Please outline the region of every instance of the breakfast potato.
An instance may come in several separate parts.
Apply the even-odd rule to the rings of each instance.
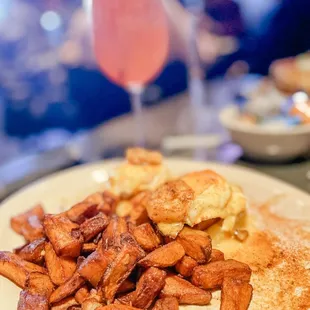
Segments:
[[[139,265],[140,265],[144,267],[156,267],[163,268],[173,266],[180,260],[181,260],[185,253],[184,249],[181,244],[175,241],[173,241],[155,250],[147,255],[146,257],[139,261]]]
[[[30,243],[18,249],[15,249],[15,254],[16,254],[21,258],[27,261],[32,263],[41,265],[43,263],[44,259],[45,238],[41,238],[33,241]]]
[[[117,293],[117,294],[121,294],[129,292],[134,290],[136,286],[133,282],[127,279],[121,284],[121,285],[118,290]]]
[[[131,292],[117,298],[114,302],[116,304],[129,305],[131,306],[133,301],[134,301],[136,294],[136,292],[134,291],[132,292]]]
[[[32,293],[26,290],[22,290],[24,291],[21,291],[17,308],[17,310],[34,310],[32,309],[41,310],[49,310],[49,308],[48,297],[43,295],[35,294],[37,293]]]
[[[167,274],[165,271],[152,267],[144,272],[137,283],[135,292],[134,293],[134,298],[132,301],[132,306],[143,309],[149,308],[152,303],[165,284],[165,278]]]
[[[132,209],[129,216],[130,222],[136,225],[139,225],[150,222],[147,212],[146,207],[147,204],[150,196],[151,191],[143,191],[138,194],[131,199],[132,207]]]
[[[120,235],[120,243],[121,247],[116,257],[110,265],[104,275],[102,283],[102,287],[104,292],[105,297],[109,302],[113,301],[116,293],[121,285],[127,278],[138,262],[145,254],[144,252],[136,242],[134,238],[128,233],[125,233]]]
[[[101,213],[99,213],[99,214],[91,218],[84,221],[80,226],[80,230],[84,238],[84,242],[88,242],[101,232],[107,227],[109,223],[109,219],[108,218],[105,214]]]
[[[208,261],[210,257],[212,249],[212,245],[210,236],[206,232],[194,229],[188,227],[184,227],[182,231],[179,234],[176,240],[182,245],[185,251],[186,255],[191,257],[199,263],[204,263]]]
[[[161,297],[173,297],[177,298],[180,304],[199,305],[207,305],[210,303],[212,296],[210,292],[199,288],[195,286],[191,283],[175,275],[170,275],[166,277],[164,287],[161,292]]]
[[[86,219],[91,218],[98,214],[99,211],[97,207],[97,204],[90,202],[84,201],[79,203],[78,203],[73,206],[66,212],[66,216],[73,222],[78,224],[82,224]]]
[[[111,248],[107,250],[98,249],[87,257],[81,264],[78,269],[78,273],[91,283],[93,287],[97,287],[98,284],[108,267],[116,257],[116,250]]]
[[[131,306],[115,304],[110,304],[112,305],[103,306],[96,309],[97,310],[142,310]]]
[[[103,246],[106,249],[113,246],[119,246],[120,244],[121,235],[128,232],[128,225],[125,218],[119,217],[115,215],[111,217],[109,224],[104,232],[102,236]]]
[[[98,302],[95,298],[88,298],[90,299],[86,299],[82,304],[81,310],[95,310],[99,308],[100,307],[102,307],[102,304]]]
[[[54,287],[48,275],[37,272],[33,272],[28,275],[26,280],[25,289],[21,292],[19,301],[18,306],[18,310],[33,310],[31,309],[48,310],[49,308],[49,304],[48,299],[52,292]]]
[[[97,248],[98,246],[99,245],[92,242],[90,243],[85,243],[83,244],[81,252],[85,254],[88,254],[94,252]]]
[[[215,249],[212,249],[212,250],[209,262],[222,261],[224,260],[224,253],[219,250]]]
[[[11,218],[11,227],[16,233],[21,234],[22,234],[22,230],[24,225],[30,220],[28,219],[32,217],[36,217],[41,221],[42,221],[44,217],[44,211],[42,206],[40,205],[38,205],[21,214],[15,216]]]
[[[79,288],[83,286],[85,282],[85,280],[79,273],[75,272],[73,276],[66,282],[58,287],[51,295],[49,301],[52,305],[53,304],[60,301],[76,292]]]
[[[25,287],[27,278],[30,273],[35,272],[39,272],[43,274],[47,274],[46,269],[42,267],[22,259],[18,255],[8,252],[4,251],[0,251],[0,274],[8,279],[13,282],[20,287],[23,288]]]
[[[88,288],[87,285],[82,286],[79,290],[75,293],[74,297],[79,304],[81,304],[87,299],[90,297],[90,293]]]
[[[214,289],[219,288],[222,286],[224,278],[228,277],[230,278],[237,279],[242,281],[249,282],[251,275],[251,271],[250,267],[246,264],[231,259],[224,261],[218,261],[212,262],[206,265],[199,266],[194,269],[192,277],[192,283],[197,286],[201,287],[205,289]]]
[[[41,205],[37,205],[28,211],[11,218],[11,226],[14,231],[19,234],[24,236],[25,239],[30,242],[44,237],[44,232],[42,224],[42,221],[44,217],[44,211]]]
[[[67,218],[62,215],[45,215],[43,224],[44,226],[45,232],[49,239],[57,255],[59,256],[78,257],[81,251],[83,242],[83,238],[79,229],[79,225],[72,222]]]
[[[71,296],[72,297],[68,297],[52,305],[51,310],[75,310],[80,308],[74,308],[75,306],[78,307],[79,305],[75,298]]]
[[[51,244],[52,243],[47,242],[45,246],[45,260],[47,269],[50,277],[53,283],[58,286],[64,283],[73,276],[74,273],[76,269],[76,263],[75,259],[68,257],[59,257],[54,250],[54,249]]]
[[[253,287],[249,283],[239,280],[231,278],[224,278],[222,286],[221,301],[221,306],[220,310],[247,310],[250,304],[252,296]]]
[[[179,303],[177,298],[173,297],[165,297],[167,298],[162,298],[157,300],[153,308],[153,310],[178,310],[179,308]]]
[[[176,265],[175,267],[177,272],[183,276],[185,277],[189,277],[192,275],[193,271],[193,270],[198,264],[195,260],[188,256],[184,256]]]
[[[161,241],[150,224],[146,223],[133,228],[133,235],[140,246],[146,251],[151,251],[158,247],[160,245]]]

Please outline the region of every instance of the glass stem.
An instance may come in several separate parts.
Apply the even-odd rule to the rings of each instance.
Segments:
[[[143,85],[137,84],[132,84],[128,85],[128,91],[130,95],[131,99],[131,104],[134,115],[134,126],[135,144],[136,146],[145,147],[145,135],[144,131],[145,129],[143,117],[142,100],[142,96],[144,89]]]

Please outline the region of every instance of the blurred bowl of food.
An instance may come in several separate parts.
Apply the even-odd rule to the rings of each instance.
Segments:
[[[243,148],[244,153],[247,157],[258,160],[277,162],[290,160],[306,154],[310,151],[310,100],[308,96],[305,92],[297,92],[290,96],[283,95],[269,80],[263,80],[258,86],[245,95],[241,105],[230,105],[223,109],[220,114],[220,120],[222,124],[229,132],[232,140]]]

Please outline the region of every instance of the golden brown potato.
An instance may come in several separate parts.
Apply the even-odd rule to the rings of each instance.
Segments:
[[[103,306],[96,309],[97,310],[142,310],[134,307],[133,307],[125,305],[115,304],[110,304],[112,305]]]
[[[145,255],[143,250],[139,246],[134,239],[129,233],[125,233],[120,236],[120,243],[121,247],[116,257],[110,265],[104,275],[103,280],[102,286],[104,293],[106,299],[111,303],[114,299],[115,295],[117,291],[121,285],[127,278],[136,265],[139,260]]]
[[[83,242],[83,238],[80,232],[78,225],[72,222],[67,218],[62,215],[46,215],[44,218],[44,226],[45,232],[49,239],[55,251],[58,256],[77,257],[79,256],[81,251]]]
[[[80,304],[82,304],[85,300],[89,298],[90,294],[89,290],[88,289],[87,285],[82,286],[77,292],[76,292],[74,297],[76,301]]]
[[[158,165],[162,163],[163,158],[161,153],[154,151],[147,150],[142,148],[134,147],[136,148],[128,148],[126,151],[126,159],[127,159],[129,163],[136,165],[142,165],[146,164],[151,165]]]
[[[27,223],[29,218],[33,216],[37,217],[40,221],[42,221],[44,217],[44,211],[41,205],[37,205],[24,213],[17,215],[11,218],[11,226],[14,231],[19,234],[22,234],[22,230],[24,225]]]
[[[50,277],[53,283],[58,286],[64,283],[69,279],[71,278],[74,273],[76,269],[76,263],[75,259],[68,257],[59,257],[55,252],[51,244],[48,242],[45,246],[45,260],[47,269]]]
[[[143,273],[138,282],[136,288],[134,298],[132,302],[132,306],[143,309],[147,309],[151,305],[162,288],[164,287],[165,283],[166,272],[157,268],[151,267]]]
[[[97,215],[99,211],[98,212],[97,204],[96,204],[89,202],[83,201],[79,203],[78,203],[73,206],[66,212],[66,216],[73,222],[79,224],[83,223],[86,219],[91,218]]]
[[[85,279],[76,272],[75,272],[73,276],[66,282],[57,288],[51,295],[49,301],[52,304],[56,303],[73,294],[82,286],[84,285],[85,281]]]
[[[18,303],[17,310],[34,310],[32,309],[41,310],[49,310],[48,296],[40,295],[35,293],[31,293],[27,290],[23,290],[20,294],[19,302]]]
[[[90,298],[88,299],[83,302],[81,310],[95,310],[103,306],[102,305],[102,304],[98,302],[95,298]]]
[[[121,284],[121,285],[118,290],[117,293],[117,294],[121,294],[129,292],[134,290],[136,286],[133,282],[127,279]]]
[[[199,263],[203,263],[208,261],[210,257],[212,249],[212,245],[210,236],[205,232],[193,229],[188,227],[184,227],[182,231],[178,234],[177,241],[182,245],[184,249],[186,254],[194,259]]]
[[[221,297],[221,306],[220,310],[247,310],[250,304],[252,296],[253,287],[249,283],[234,279],[230,278],[225,278],[223,281]]]
[[[51,310],[73,310],[72,307],[77,306],[79,305],[75,298],[71,296],[64,299],[59,302],[52,305]]]
[[[119,246],[121,237],[121,234],[129,232],[128,231],[128,225],[125,219],[114,215],[114,216],[111,217],[110,222],[103,234],[102,236],[103,246],[106,249],[112,246]]]
[[[98,245],[92,242],[90,243],[84,243],[82,247],[82,250],[80,250],[84,253],[88,254],[93,252],[97,249]]]
[[[184,181],[180,180],[176,180],[174,181],[170,181],[160,186],[158,189],[151,193],[151,195],[147,205],[147,209],[148,215],[155,223],[176,223],[180,222],[184,224],[189,204],[194,198],[194,192]]]
[[[209,262],[222,261],[224,260],[224,253],[219,250],[215,249],[212,249],[212,250]]]
[[[21,258],[25,260],[39,265],[43,263],[44,259],[45,238],[41,238],[33,241],[30,243],[18,249],[15,249],[15,254],[16,254]]]
[[[39,272],[44,274],[48,274],[47,273],[46,269],[42,267],[32,263],[26,261],[22,259],[17,255],[9,252],[4,251],[0,251],[0,274],[8,279],[13,282],[20,287],[23,288],[25,287],[27,278],[30,273],[35,272]]]
[[[91,218],[86,220],[80,225],[80,229],[82,234],[84,238],[84,242],[87,242],[94,238],[95,236],[101,232],[107,227],[109,223],[109,219],[108,218],[105,214],[101,213],[99,213],[99,214]]]
[[[24,236],[25,239],[30,242],[44,237],[44,232],[42,222],[44,215],[44,211],[41,205],[37,205],[37,206],[22,214],[16,216],[11,219],[11,226],[14,231],[19,234]]]
[[[146,206],[148,202],[151,192],[149,191],[143,191],[138,194],[131,199],[132,207],[132,209],[130,215],[130,222],[136,225],[140,225],[144,223],[146,223],[150,221],[147,213]]]
[[[201,287],[205,289],[212,289],[221,288],[223,281],[223,279],[227,277],[244,281],[249,283],[251,275],[251,270],[249,266],[243,263],[231,259],[224,261],[218,261],[212,262],[206,265],[199,266],[194,269],[192,277],[192,283],[197,286]]]
[[[189,277],[192,275],[193,271],[193,270],[198,264],[195,260],[188,256],[184,256],[176,265],[175,267],[177,272],[181,274],[181,275],[185,277]]]
[[[116,251],[111,248],[106,250],[102,250],[98,249],[87,257],[81,264],[78,269],[79,274],[91,283],[93,287],[97,287],[98,284],[107,268],[116,257]]]
[[[162,298],[157,300],[153,308],[153,310],[178,310],[179,308],[179,303],[177,299],[178,298],[172,297],[165,297],[167,298]]]
[[[140,246],[146,251],[151,251],[158,247],[159,246],[161,241],[150,224],[146,223],[141,225],[133,228],[133,235]]]
[[[116,206],[119,200],[119,197],[118,197],[111,192],[107,190],[102,193],[103,200],[104,201],[97,205],[99,206],[97,207],[99,212],[102,212],[107,215],[110,215],[115,213]],[[88,200],[91,196],[90,196],[86,199]]]
[[[175,275],[171,275],[166,277],[165,281],[165,285],[161,293],[161,297],[173,297],[177,298],[180,304],[199,305],[206,305],[210,303],[212,296],[210,292],[206,291],[195,286],[189,282]]]
[[[173,266],[185,255],[185,252],[181,244],[175,241],[173,241],[155,250],[147,255],[146,257],[139,261],[139,265],[141,265],[144,267],[156,267],[163,268]]]
[[[18,307],[19,310],[25,310],[40,309],[48,310],[49,306],[48,299],[52,292],[54,287],[48,275],[37,272],[33,272],[28,274],[26,282],[26,288],[21,292]]]
[[[135,298],[135,296],[136,292],[134,291],[129,293],[128,293],[119,297],[120,298],[115,299],[114,303],[116,304],[120,304],[127,305],[131,306],[133,301]]]

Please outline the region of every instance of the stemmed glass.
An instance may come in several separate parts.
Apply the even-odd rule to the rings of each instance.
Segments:
[[[145,144],[141,96],[147,83],[155,77],[161,70],[168,55],[169,37],[167,20],[161,1],[157,0],[93,0],[92,14],[93,20],[93,38],[95,55],[101,69],[112,81],[125,88],[131,96],[132,109],[135,116],[135,137],[137,146]],[[113,104],[113,99],[112,97],[109,104]]]

